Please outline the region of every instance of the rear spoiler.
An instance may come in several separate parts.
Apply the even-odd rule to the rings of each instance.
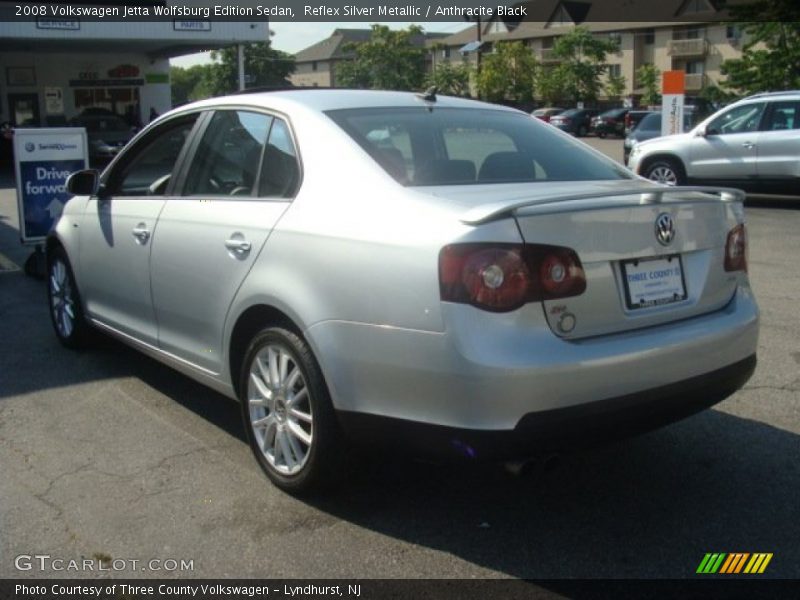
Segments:
[[[604,201],[596,202],[600,199],[636,196],[640,196],[639,204],[658,204],[663,202],[663,196],[668,195],[688,193],[716,194],[716,199],[707,198],[707,201],[744,202],[746,193],[738,189],[703,186],[642,186],[624,190],[562,194],[535,199],[490,203],[470,209],[460,218],[463,223],[471,225],[479,225],[513,213],[520,209],[530,207],[536,212],[549,213],[614,207],[634,204],[633,200],[617,203]],[[538,212],[532,207],[541,208]]]

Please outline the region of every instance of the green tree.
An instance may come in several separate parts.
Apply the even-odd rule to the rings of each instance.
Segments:
[[[733,18],[741,21],[740,26],[746,37],[741,58],[725,60],[720,68],[726,77],[725,86],[742,94],[748,94],[764,91],[776,91],[800,88],[800,4],[795,0],[759,0],[746,4],[731,4],[730,11]]]
[[[340,85],[347,87],[394,90],[418,90],[423,87],[425,79],[426,49],[415,42],[415,38],[423,35],[423,29],[417,25],[412,25],[403,30],[392,30],[387,26],[374,23],[370,39],[365,42],[348,44],[345,49],[354,52],[353,60],[341,62],[337,71],[337,78]]]
[[[192,101],[208,97],[211,95],[208,90],[208,83],[214,66],[210,64],[203,64],[185,68],[174,66],[170,68],[170,75],[172,98],[173,107]]]
[[[562,83],[562,87],[567,97],[576,102],[596,100],[602,88],[601,78],[607,69],[606,59],[607,53],[616,52],[619,48],[619,42],[611,38],[596,37],[587,29],[583,27],[576,27],[568,33],[558,38],[555,42],[553,48],[553,55],[560,59],[560,63],[555,70]]]
[[[513,42],[498,42],[493,53],[484,56],[477,80],[478,88],[481,97],[492,102],[509,101],[515,103],[522,103],[530,101],[533,97],[537,66],[537,62],[531,51],[520,41]]]
[[[622,75],[615,75],[609,74],[605,86],[606,95],[610,99],[618,101],[620,100],[625,92],[627,84],[626,78]]]
[[[536,95],[540,98],[547,104],[553,106],[558,106],[564,102],[566,94],[564,90],[562,77],[557,68],[553,67],[542,67],[537,71],[535,87]]]
[[[435,86],[439,93],[456,96],[465,96],[469,94],[470,86],[471,68],[466,64],[453,64],[444,62],[437,65],[425,80],[425,87]]]
[[[295,69],[294,59],[292,55],[272,48],[269,42],[246,44],[244,48],[245,73],[248,77],[247,87],[286,86],[290,85],[288,78]],[[238,50],[236,45],[212,52],[211,57],[214,62],[209,70],[205,72],[206,76],[203,81],[204,91],[210,95],[223,95],[238,90],[239,85],[238,68]]]
[[[641,106],[659,105],[661,101],[661,96],[659,92],[659,87],[660,73],[659,69],[652,64],[644,64],[639,67],[637,71],[636,78],[638,86],[644,90],[641,99]]]

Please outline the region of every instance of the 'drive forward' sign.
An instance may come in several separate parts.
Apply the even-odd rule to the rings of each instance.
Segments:
[[[65,189],[66,180],[71,173],[87,168],[88,149],[86,131],[82,128],[53,128],[49,129],[16,129],[14,135],[14,149],[21,241],[25,244],[34,244],[43,241],[61,215],[64,205],[70,196]]]

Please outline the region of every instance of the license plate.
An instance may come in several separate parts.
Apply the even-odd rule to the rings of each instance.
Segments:
[[[687,299],[681,259],[678,254],[667,257],[622,261],[621,267],[626,298],[626,304],[629,309],[637,309],[667,304],[681,301]]]

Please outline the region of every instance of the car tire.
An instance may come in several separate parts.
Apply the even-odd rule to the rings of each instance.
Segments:
[[[677,160],[666,158],[653,160],[644,170],[644,177],[658,183],[669,185],[683,185],[687,182],[685,172],[682,166]]]
[[[84,314],[81,300],[70,263],[65,252],[62,248],[57,248],[50,253],[47,263],[47,283],[48,303],[51,320],[57,337],[61,344],[72,349],[78,349],[84,347],[90,339],[91,328],[86,319]]]
[[[606,137],[606,133],[604,132],[597,132],[597,137],[601,139],[603,139]]]
[[[251,341],[242,364],[239,389],[243,420],[249,444],[259,464],[273,484],[284,491],[300,495],[318,491],[329,486],[343,475],[345,460],[345,444],[321,370],[307,343],[296,334],[282,327],[269,327],[259,332]]]

